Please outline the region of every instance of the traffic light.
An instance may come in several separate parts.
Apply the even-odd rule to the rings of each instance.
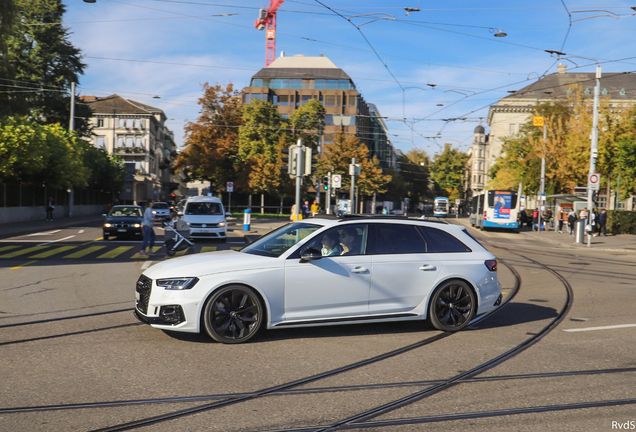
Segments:
[[[312,175],[310,174],[318,169],[314,165],[318,160],[313,156],[318,155],[318,151],[308,148],[304,148],[304,155],[305,163],[304,170],[302,175]]]
[[[302,157],[302,149],[295,145],[293,145],[288,148],[282,150],[282,153],[289,156],[282,158],[282,161],[288,165],[282,168],[288,172],[290,176],[294,177],[300,173],[298,173],[299,165],[299,152]]]
[[[329,175],[327,175],[322,179],[323,189],[324,191],[328,191],[329,189],[329,184],[330,180]]]

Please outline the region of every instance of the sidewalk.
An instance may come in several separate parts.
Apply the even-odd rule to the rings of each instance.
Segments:
[[[16,222],[5,224],[0,224],[0,237],[16,236],[33,232],[48,231],[77,226],[91,226],[95,227],[100,226],[103,219],[101,213],[97,214],[79,216],[54,218],[54,220],[49,222],[44,219],[33,221]]]
[[[519,235],[526,236],[538,241],[543,241],[569,248],[610,252],[621,252],[636,253],[636,235],[624,234],[592,237],[591,247],[587,247],[588,235],[584,236],[584,244],[579,244],[574,242],[574,237],[569,235],[565,226],[562,233],[555,232],[553,227],[551,231],[543,231],[539,232],[527,229],[522,230]],[[470,226],[470,222],[468,218],[459,218],[454,220],[471,229],[475,229]]]

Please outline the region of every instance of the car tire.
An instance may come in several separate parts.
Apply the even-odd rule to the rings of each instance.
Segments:
[[[459,280],[450,280],[444,282],[436,289],[431,298],[429,305],[428,316],[430,324],[437,329],[446,332],[453,332],[458,331],[466,327],[475,316],[477,304],[475,295],[473,291],[466,282]]]
[[[104,234],[103,236],[103,240],[108,241],[109,239],[109,235]]]
[[[239,285],[231,285],[214,292],[207,302],[203,312],[203,323],[207,334],[216,341],[226,344],[236,344],[246,342],[254,337],[262,326],[264,318],[264,307],[258,295],[250,288]]]
[[[166,249],[166,255],[169,256],[174,256],[176,252],[173,248],[175,244],[175,240],[173,239],[167,239],[164,244]]]

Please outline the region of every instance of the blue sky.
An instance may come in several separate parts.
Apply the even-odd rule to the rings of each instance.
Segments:
[[[545,74],[554,73],[559,62],[568,65],[568,71],[593,72],[596,60],[602,64],[603,72],[636,71],[636,17],[630,3],[619,1],[567,1],[555,0],[521,1],[399,0],[385,1],[285,0],[277,15],[277,54],[315,56],[322,53],[352,77],[366,101],[376,104],[389,129],[389,137],[396,148],[406,152],[414,148],[426,150],[432,157],[447,142],[464,151],[471,145],[473,130],[482,120],[485,127],[489,106],[512,91],[529,85]],[[106,96],[114,93],[163,109],[178,143],[183,144],[183,124],[197,120],[202,83],[233,84],[239,88],[246,86],[252,75],[265,66],[265,32],[253,28],[259,9],[270,4],[264,0],[98,0],[93,5],[76,0],[64,0],[67,10],[64,25],[72,32],[71,42],[82,51],[87,68],[78,86],[82,95]],[[565,52],[570,60],[558,60],[545,49]],[[421,9],[407,15],[404,7]],[[501,30],[507,37],[494,37]]]

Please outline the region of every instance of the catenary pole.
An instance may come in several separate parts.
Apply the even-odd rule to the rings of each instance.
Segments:
[[[593,192],[589,183],[589,177],[596,172],[596,161],[598,149],[598,113],[600,94],[601,66],[597,63],[596,74],[596,85],[594,91],[593,120],[593,124],[591,138],[591,142],[590,163],[588,181],[588,220],[591,221],[592,213],[594,209],[594,205],[592,197]],[[588,247],[591,247],[591,233],[589,234],[587,243]]]

